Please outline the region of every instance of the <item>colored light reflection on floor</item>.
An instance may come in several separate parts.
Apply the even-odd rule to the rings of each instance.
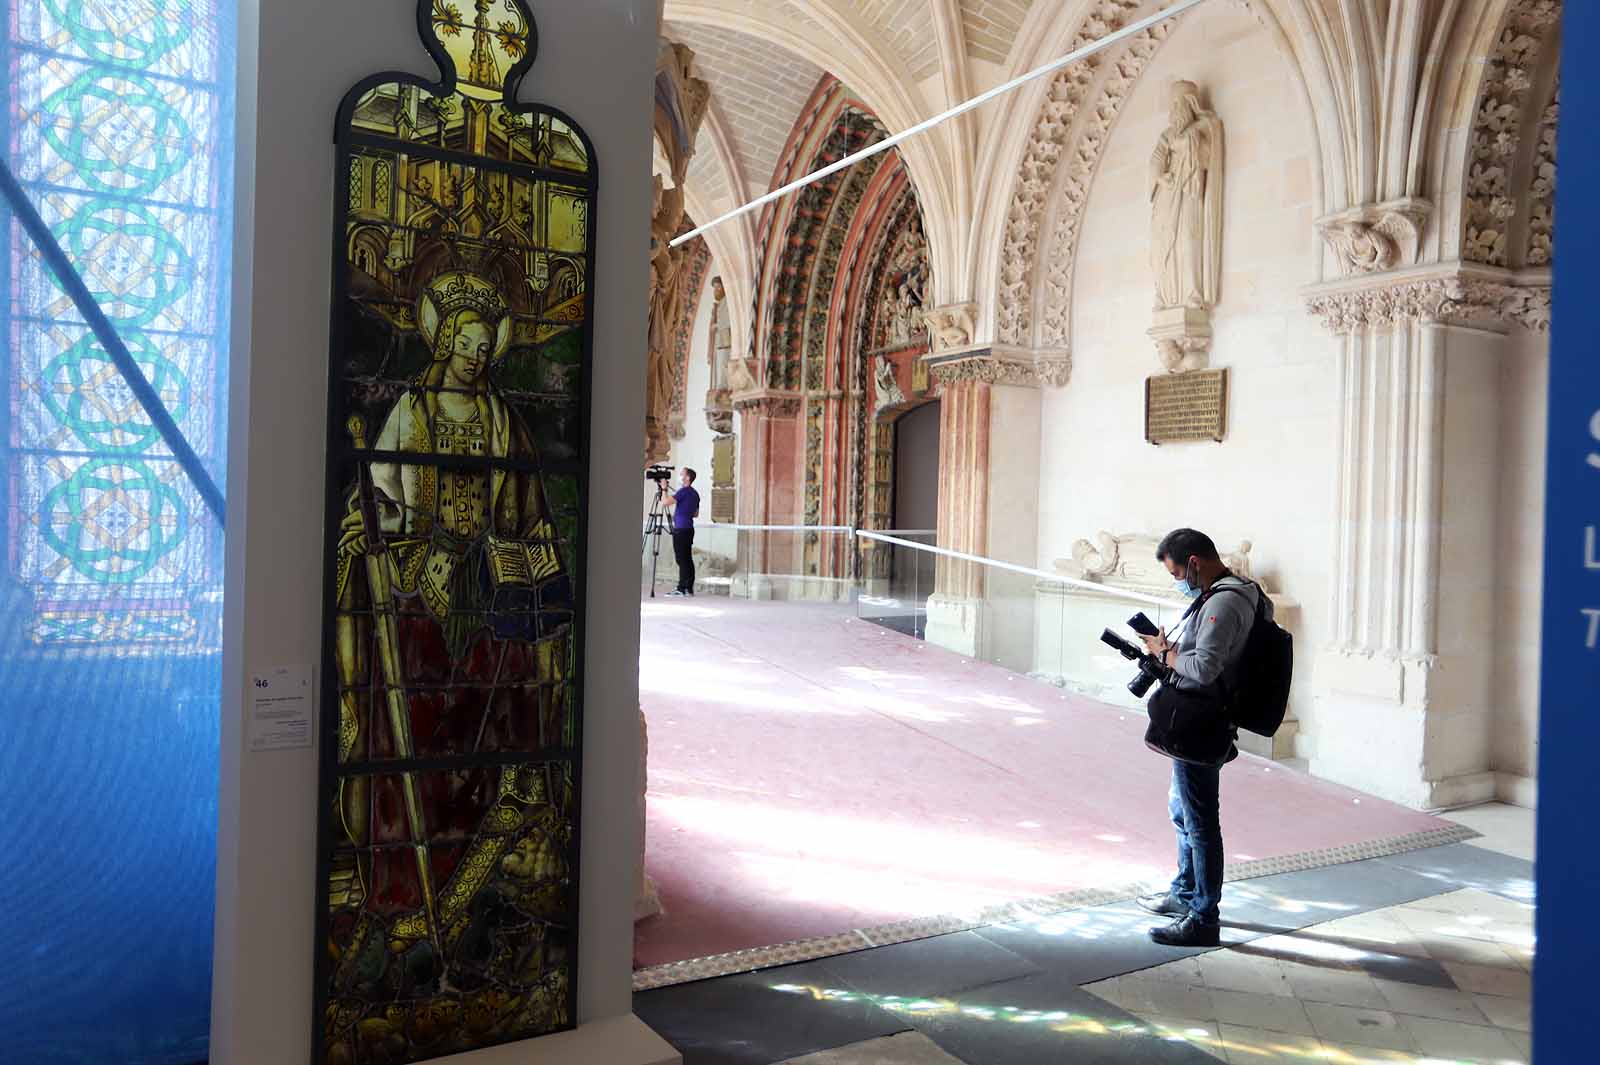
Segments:
[[[919,1018],[946,1015],[1005,1024],[1029,1025],[1064,1035],[1095,1035],[1122,1038],[1144,1036],[1167,1041],[1191,1043],[1229,1061],[1246,1056],[1264,1061],[1289,1060],[1325,1062],[1329,1065],[1429,1065],[1526,1065],[1521,1059],[1472,1059],[1421,1057],[1408,1052],[1362,1048],[1349,1050],[1321,1043],[1295,1043],[1286,1035],[1281,1041],[1247,1042],[1218,1037],[1202,1026],[1103,1017],[1067,1010],[1038,1010],[1005,1005],[981,1005],[935,997],[907,997],[804,984],[776,983],[769,985],[772,991],[809,997],[815,1001],[840,1004],[867,1003],[893,1013]]]

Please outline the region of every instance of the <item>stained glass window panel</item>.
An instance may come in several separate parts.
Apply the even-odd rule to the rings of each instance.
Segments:
[[[6,104],[0,111],[0,153],[201,464],[198,470],[182,466],[6,200],[0,205],[0,552],[1,808],[7,811],[8,918],[0,932],[12,990],[0,999],[0,1058],[44,1065],[188,1065],[205,1059],[208,1039],[222,599],[222,531],[196,484],[196,476],[222,481],[225,448],[233,116],[233,5],[224,0],[0,0],[0,59]]]

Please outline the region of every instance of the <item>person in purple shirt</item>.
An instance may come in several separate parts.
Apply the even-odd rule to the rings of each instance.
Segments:
[[[701,497],[692,486],[697,476],[694,469],[686,467],[681,471],[681,487],[674,493],[669,494],[666,481],[661,482],[662,504],[672,517],[672,539],[679,572],[678,587],[669,596],[690,596],[694,595],[695,569],[692,553],[695,527],[694,520],[698,513]]]

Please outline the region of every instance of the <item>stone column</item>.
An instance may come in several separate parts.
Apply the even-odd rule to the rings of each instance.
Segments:
[[[1336,387],[1340,412],[1330,609],[1331,644],[1301,653],[1315,656],[1316,730],[1309,747],[1312,772],[1417,808],[1448,806],[1493,797],[1495,780],[1489,770],[1495,628],[1496,510],[1499,456],[1496,392],[1509,323],[1548,321],[1548,290],[1504,272],[1461,265],[1360,276],[1313,288],[1308,305],[1341,340]]]
[[[1029,566],[1036,564],[1040,388],[1065,384],[1071,365],[1064,353],[1040,354],[1021,350],[988,348],[927,357],[941,393],[941,431],[937,546]],[[1010,668],[1032,669],[1032,607],[1008,599],[1005,605],[990,603],[988,568],[979,564],[940,558],[933,595],[927,601],[927,640],[964,654],[1002,659]],[[1003,451],[991,447],[991,428],[998,414],[1006,431]],[[1034,470],[1033,477],[1017,476],[1019,464]]]
[[[751,525],[798,524],[803,489],[801,424],[802,398],[798,393],[761,391],[736,395],[733,403],[739,419],[739,469],[737,481],[745,487],[738,497],[739,523]],[[800,542],[795,535],[746,532],[741,534],[732,595],[756,599],[771,599],[779,588],[773,581],[774,566],[783,574],[797,574],[798,558],[774,557]],[[780,582],[784,591],[788,582]]]

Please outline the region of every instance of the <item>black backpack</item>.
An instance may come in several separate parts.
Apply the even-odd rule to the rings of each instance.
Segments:
[[[1266,592],[1257,584],[1258,597],[1254,621],[1239,659],[1223,678],[1222,693],[1229,717],[1237,727],[1270,738],[1276,733],[1286,716],[1293,671],[1293,640],[1290,634],[1265,615]],[[1232,591],[1243,595],[1244,588],[1229,586],[1214,589],[1213,594]]]

